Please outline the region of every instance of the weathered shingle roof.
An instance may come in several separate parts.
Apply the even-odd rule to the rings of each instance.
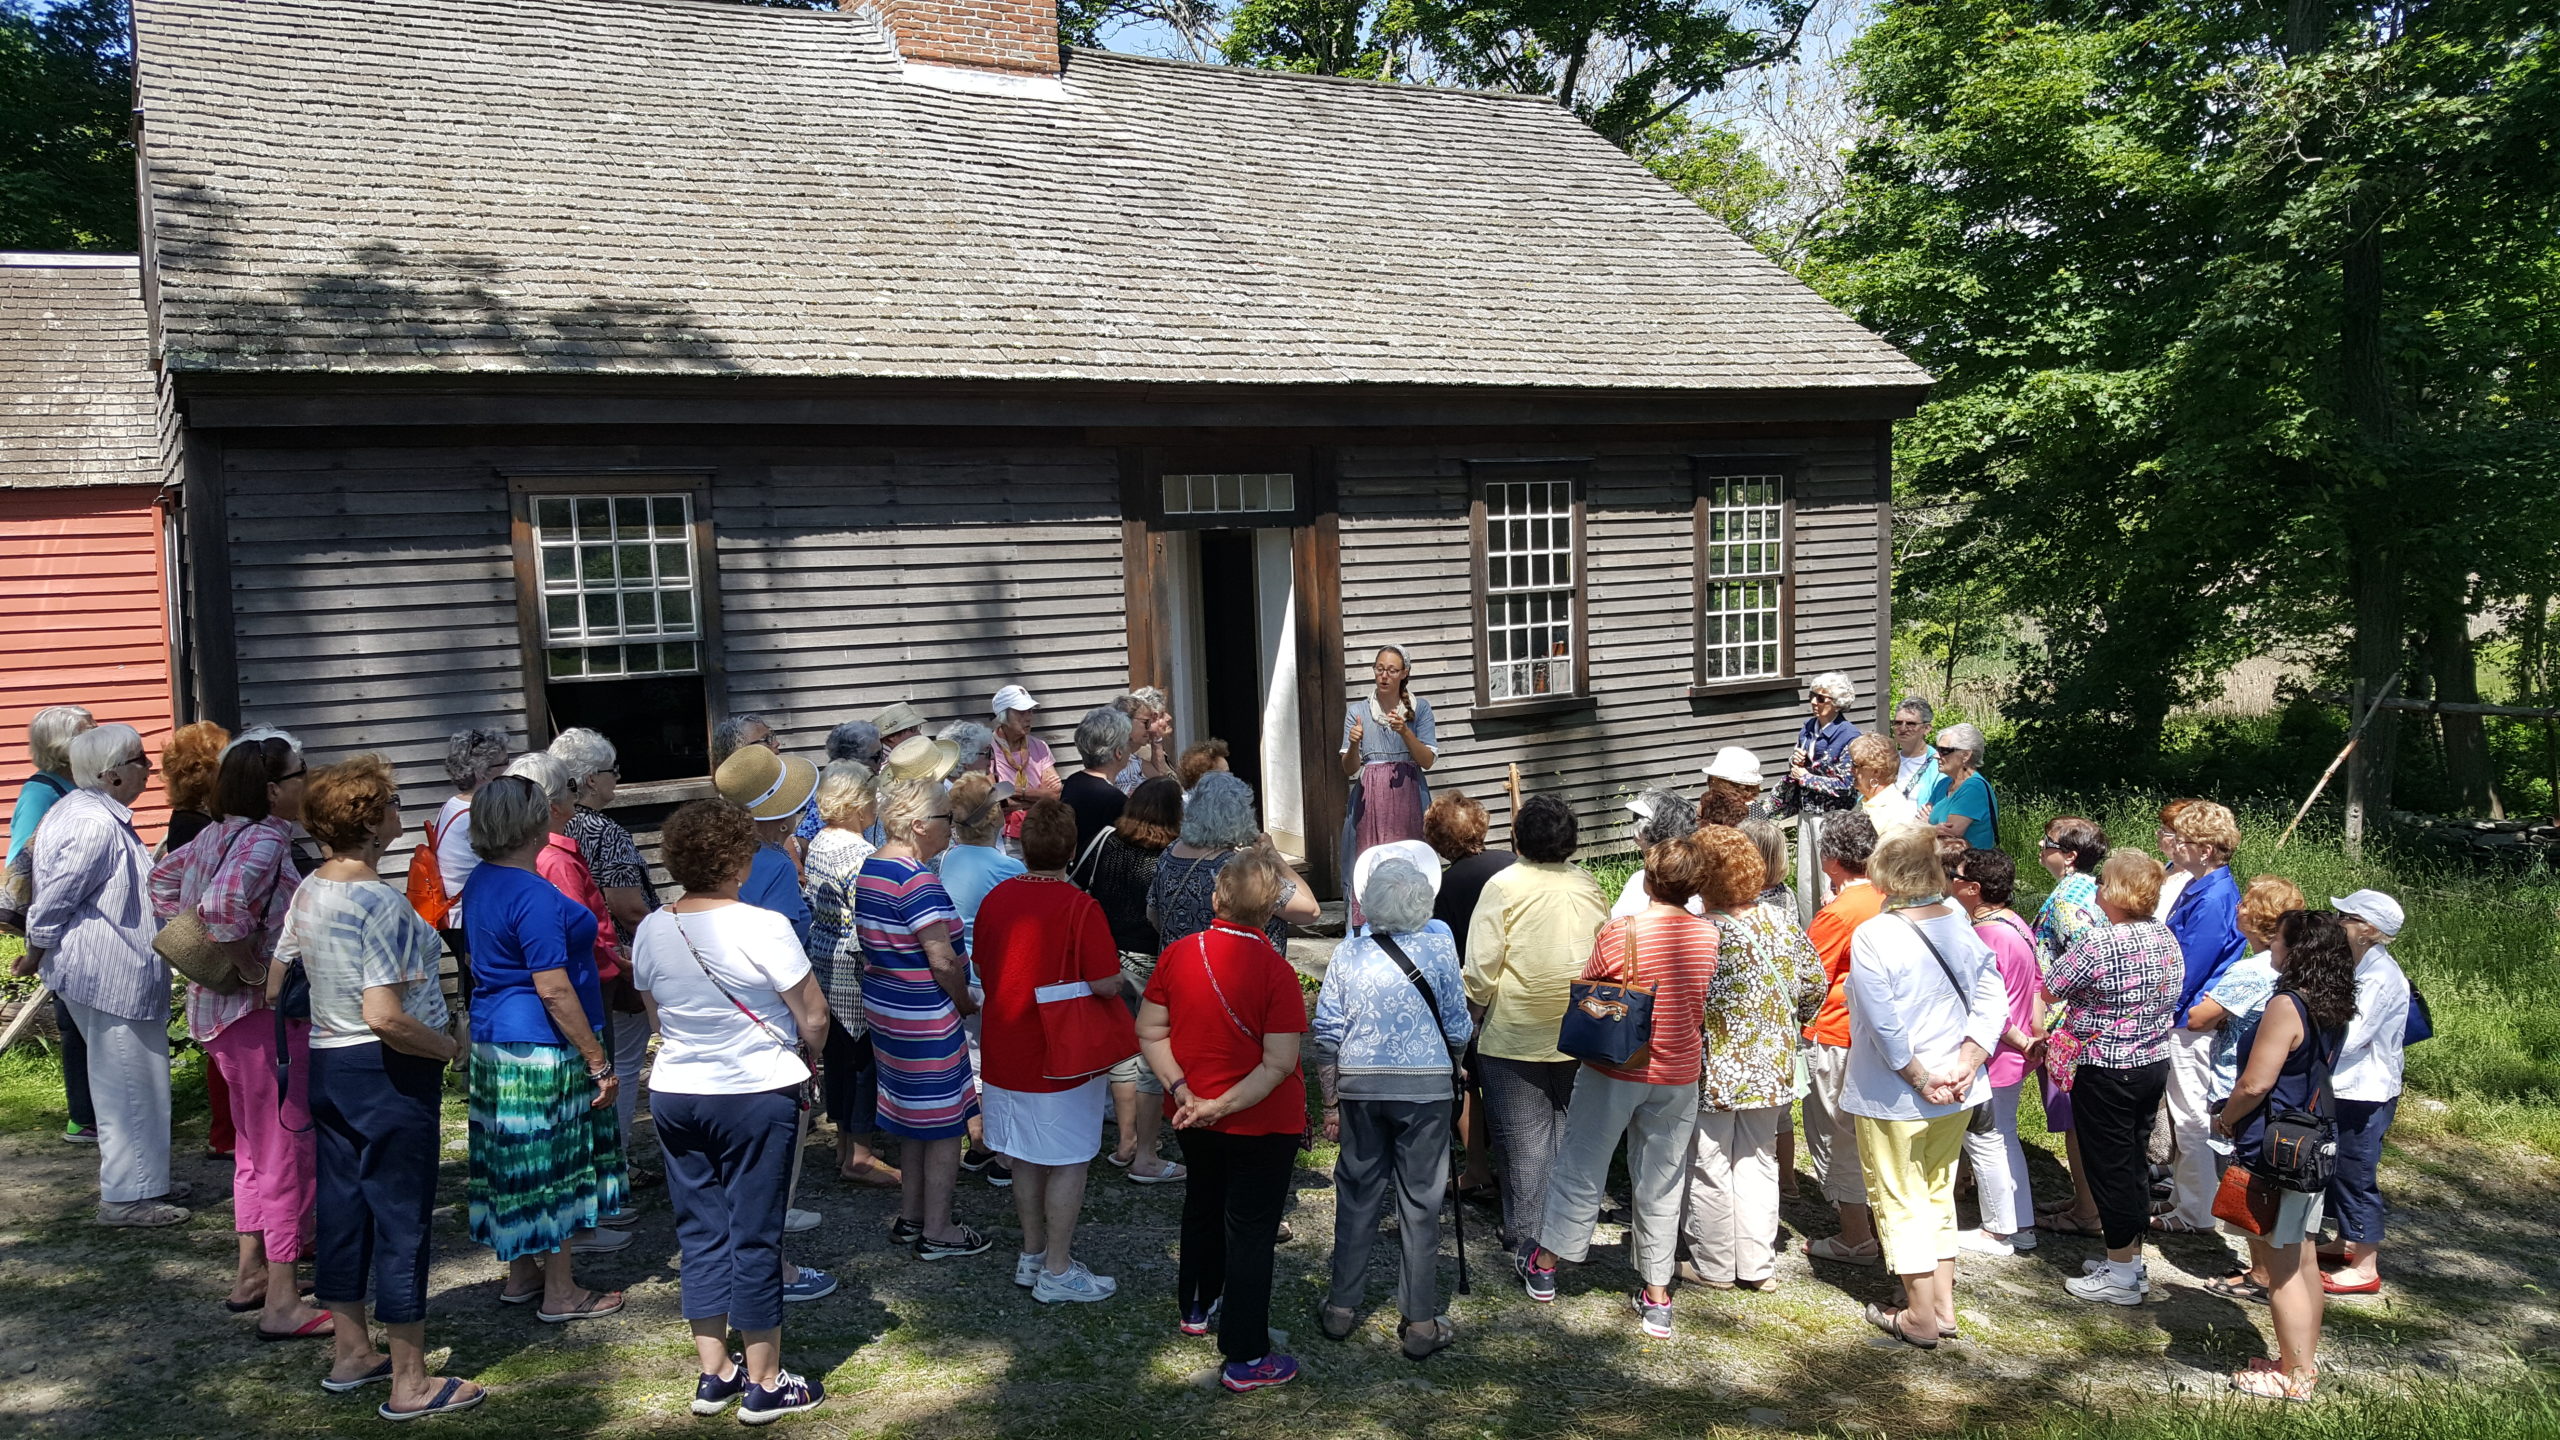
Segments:
[[[165,472],[164,412],[151,363],[148,330],[135,259],[130,256],[30,254],[0,252],[0,488],[40,488],[161,483]]]
[[[868,17],[673,0],[136,0],[139,70],[168,362],[173,370],[503,371],[1724,388],[1909,386],[1924,374],[1551,103],[1525,97],[1326,80],[1076,50],[1055,96],[956,93],[905,77],[885,34]]]

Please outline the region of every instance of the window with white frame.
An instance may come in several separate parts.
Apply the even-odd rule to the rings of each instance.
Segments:
[[[1161,476],[1162,505],[1166,516],[1271,514],[1293,512],[1297,509],[1296,476],[1289,472],[1226,472],[1218,473],[1169,473]]]
[[[718,663],[715,557],[703,553],[708,488],[674,490],[663,477],[559,478],[536,476],[516,480],[520,590],[529,727],[537,744],[572,726],[599,730],[617,749],[620,778],[627,784],[698,779],[710,773],[708,736]]]
[[[1481,488],[1483,699],[1490,704],[1578,694],[1580,637],[1579,504],[1576,479],[1566,476],[1486,479]]]
[[[700,633],[690,494],[539,496],[533,501],[534,537],[539,553],[546,677],[553,680],[620,678],[692,673],[700,668]]]
[[[1787,620],[1789,600],[1789,518],[1786,474],[1777,467],[1718,467],[1698,479],[1698,680],[1708,686],[1788,678],[1791,661]]]

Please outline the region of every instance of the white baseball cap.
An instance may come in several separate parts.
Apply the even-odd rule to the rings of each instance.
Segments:
[[[1025,687],[1017,684],[1008,684],[1000,689],[993,698],[992,711],[999,717],[1009,711],[1031,711],[1039,708],[1038,702]]]
[[[1709,778],[1719,778],[1757,788],[1762,784],[1762,771],[1757,756],[1748,748],[1737,746],[1727,746],[1720,749],[1712,762],[1701,768]]]
[[[2405,922],[2405,914],[2400,904],[2387,894],[2370,888],[2357,890],[2343,898],[2332,898],[2331,905],[2337,912],[2364,920],[2388,938],[2395,937]]]

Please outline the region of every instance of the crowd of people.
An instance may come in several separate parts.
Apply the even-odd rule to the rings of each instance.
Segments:
[[[1635,1323],[1669,1339],[1681,1289],[1765,1291],[1777,1284],[1781,1198],[1795,1189],[1795,1127],[1838,1229],[1804,1245],[1816,1263],[1890,1270],[1901,1289],[1865,1319],[1923,1351],[1959,1337],[1956,1265],[2086,1235],[2104,1248],[2066,1288],[2090,1303],[2142,1304],[2147,1241],[2224,1226],[2248,1243],[2214,1292],[2271,1305],[2279,1355],[2231,1378],[2245,1394],[2309,1396],[2325,1295],[2377,1291],[2384,1213],[2375,1170],[2423,1009],[2389,952],[2405,918],[2391,897],[2363,890],[2316,910],[2284,879],[2237,880],[2232,812],[2200,798],[2161,808],[2156,858],[2077,816],[2051,818],[2036,850],[2054,885],[2027,919],[1977,730],[1903,700],[1883,736],[1862,733],[1845,676],[1816,677],[1799,742],[1773,785],[1740,746],[1713,757],[1702,794],[1648,788],[1627,804],[1641,866],[1614,898],[1578,862],[1586,820],[1560,795],[1527,796],[1497,851],[1480,802],[1429,788],[1438,732],[1402,649],[1387,648],[1342,725],[1348,923],[1310,1007],[1287,938],[1321,911],[1214,739],[1176,751],[1166,696],[1139,688],[1077,720],[1070,769],[1034,731],[1039,702],[1020,684],[938,732],[904,701],[828,733],[823,764],[788,753],[761,717],[730,716],[712,734],[716,794],[668,813],[656,838],[670,899],[612,808],[620,775],[611,738],[577,728],[524,755],[484,728],[450,737],[445,798],[395,889],[381,869],[402,838],[402,795],[380,756],[314,764],[288,732],[187,725],[160,755],[173,821],[156,856],[132,825],[154,767],[138,732],[58,705],[29,727],[36,768],[11,819],[9,896],[62,1031],[70,1138],[99,1146],[101,1224],[182,1224],[192,1197],[170,1174],[172,979],[208,1068],[214,1147],[231,1155],[238,1266],[227,1302],[267,1340],[327,1339],[330,1392],[383,1384],[392,1421],[472,1408],[485,1389],[426,1369],[426,1295],[446,1071],[465,1072],[468,1235],[507,1266],[499,1300],[552,1325],[617,1313],[626,1297],[579,1283],[577,1257],[628,1248],[642,1190],[663,1185],[681,1250],[681,1308],[695,1346],[693,1412],[761,1424],[822,1404],[823,1385],[784,1364],[784,1307],[832,1294],[835,1277],[787,1253],[823,1217],[797,1203],[813,1114],[833,1121],[840,1178],[898,1194],[891,1235],[921,1263],[967,1259],[995,1245],[954,1206],[964,1175],[1010,1191],[1019,1232],[1013,1279],[1038,1303],[1100,1303],[1119,1289],[1075,1249],[1091,1163],[1183,1194],[1174,1323],[1217,1342],[1230,1391],[1288,1383],[1299,1367],[1270,1341],[1273,1265],[1298,1155],[1316,1133],[1338,1146],[1331,1279],[1317,1322],[1336,1341],[1359,1329],[1374,1244],[1394,1208],[1399,1345],[1418,1360],[1458,1341],[1438,1280],[1445,1204],[1498,1202],[1498,1238],[1531,1301],[1554,1301],[1612,1208],[1624,1209]],[[2039,1205],[2018,1127],[2030,1078],[2066,1154],[2073,1193]],[[1960,1225],[1956,1190],[1969,1170],[1978,1222]],[[644,1087],[655,1149],[634,1144]],[[1622,1143],[1628,1195],[1609,1194]]]

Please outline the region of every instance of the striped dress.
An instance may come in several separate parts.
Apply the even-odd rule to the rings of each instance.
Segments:
[[[952,1004],[933,977],[917,931],[941,922],[955,938],[959,929],[959,914],[936,876],[918,861],[873,856],[863,862],[856,885],[854,921],[865,964],[860,986],[878,1068],[880,1130],[892,1135],[927,1140],[960,1137],[978,1108],[962,1026]]]

